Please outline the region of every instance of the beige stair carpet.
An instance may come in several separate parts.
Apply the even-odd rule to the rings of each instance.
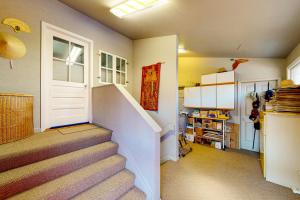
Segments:
[[[124,194],[134,186],[134,184],[135,176],[130,172],[126,170],[124,170],[109,178],[97,185],[85,191],[77,196],[72,199],[74,200],[116,200]]]
[[[127,193],[118,200],[145,200],[146,198],[145,194],[140,190],[138,188],[134,188],[132,189]]]
[[[69,199],[84,191],[89,188],[122,170],[125,166],[125,158],[119,155],[115,155],[78,170],[49,182],[48,182],[24,192],[14,196],[8,199],[17,200],[32,199],[65,200]]]
[[[8,197],[46,182],[81,168],[98,161],[113,155],[117,153],[118,145],[114,143],[110,142],[106,142],[101,144],[93,146],[66,154],[49,159],[34,163],[21,167],[6,171],[1,174],[0,185],[0,198]]]
[[[108,130],[89,124],[85,124],[79,126],[50,130],[44,133],[35,135],[29,138],[0,146],[0,200],[8,199],[23,200],[48,200],[89,199],[115,200],[119,199],[146,200],[145,194],[134,186],[135,175],[125,169],[126,159],[122,156],[117,154],[118,144],[111,142],[112,131]]]

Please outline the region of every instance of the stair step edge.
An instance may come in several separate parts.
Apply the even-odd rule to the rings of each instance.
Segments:
[[[132,188],[134,187],[135,175],[129,171],[125,169],[120,172],[108,178],[102,182],[83,192],[71,199],[74,200],[87,200],[85,199],[92,200],[116,200],[120,197],[126,193]]]
[[[114,155],[80,169],[66,175],[45,183],[26,191],[11,197],[10,199],[16,200],[31,199],[43,199],[54,200],[58,199],[62,200],[69,199],[75,196],[89,188],[101,182],[107,178],[117,173],[125,168],[125,164],[126,160],[123,156],[119,155]]]
[[[146,196],[144,192],[143,192],[139,189],[135,187],[133,188],[117,200],[146,200]]]
[[[6,149],[0,144],[0,150],[6,151],[4,153],[0,151],[0,172],[19,167],[43,160],[47,159],[67,153],[105,142],[110,141],[112,135],[111,131],[108,131],[104,129],[95,129],[91,130],[87,130],[87,133],[78,132],[65,135],[59,133],[53,134],[56,136],[51,136],[47,135],[44,137],[48,140],[42,141],[37,140],[30,146],[30,138],[25,139],[27,142],[22,142],[16,143],[16,148],[14,149],[15,145],[11,145],[10,148]],[[54,137],[53,141],[50,139]]]
[[[44,183],[50,181],[67,174],[79,169],[87,166],[98,161],[109,157],[117,153],[118,145],[112,142],[106,142],[101,144],[82,149],[45,160],[44,160],[24,166],[0,173],[0,199],[9,197]]]

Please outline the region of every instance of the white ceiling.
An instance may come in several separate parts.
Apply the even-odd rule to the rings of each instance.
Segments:
[[[109,12],[110,7],[124,1],[122,0],[60,0],[60,1],[77,10],[93,18],[132,39],[138,39],[173,34],[178,34],[180,39],[180,44],[190,51],[186,56],[228,57],[260,57],[285,58],[300,41],[300,0],[168,0],[169,2],[161,6],[128,16],[122,19],[116,17]]]

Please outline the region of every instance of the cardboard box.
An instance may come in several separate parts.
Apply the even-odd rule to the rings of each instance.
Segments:
[[[186,133],[189,134],[194,134],[194,132],[192,128],[186,128]]]
[[[206,119],[202,121],[202,127],[212,129],[213,127],[213,121],[209,119]]]
[[[197,136],[202,136],[203,134],[203,129],[198,127],[196,127],[195,130]]]
[[[240,136],[239,129],[239,124],[227,123],[226,132],[226,143],[225,141],[226,146],[234,149],[239,149],[239,134]]]
[[[202,136],[196,135],[195,138],[195,142],[200,143],[202,142]]]

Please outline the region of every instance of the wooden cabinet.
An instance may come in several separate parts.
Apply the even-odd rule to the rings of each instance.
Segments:
[[[0,93],[0,144],[8,143],[31,136],[33,133],[33,96],[29,95],[15,94],[6,94]]]
[[[206,108],[216,108],[217,94],[216,89],[217,91],[217,86],[215,85],[211,85],[213,86],[202,86],[201,89],[202,94],[201,96],[201,100],[202,104],[201,107]]]
[[[184,106],[187,107],[201,107],[201,88],[199,87],[189,87],[184,89]]]
[[[234,105],[235,89],[235,85],[233,84],[229,84],[227,85],[217,85],[217,108],[220,109],[234,109]]]

